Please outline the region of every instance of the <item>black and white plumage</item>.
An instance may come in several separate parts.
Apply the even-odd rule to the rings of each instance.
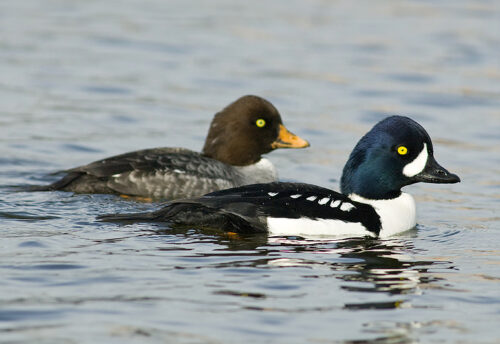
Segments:
[[[308,142],[291,133],[284,127],[279,113],[271,103],[257,96],[243,96],[215,115],[210,127],[202,153],[180,148],[155,148],[132,152],[108,158],[64,171],[67,175],[50,185],[31,188],[38,191],[60,190],[81,193],[105,193],[147,197],[155,199],[174,199],[200,196],[212,191],[254,183],[271,182],[277,180],[277,172],[273,165],[261,156],[277,148],[301,148],[309,146]]]
[[[175,201],[156,211],[148,213],[107,215],[100,218],[106,221],[161,221],[198,227],[207,227],[239,232],[259,232],[266,231],[273,235],[365,235],[386,237],[413,228],[416,224],[416,210],[415,203],[411,195],[401,192],[402,187],[418,182],[441,183],[455,183],[460,181],[458,176],[449,172],[438,164],[433,156],[433,148],[431,140],[424,128],[408,117],[392,116],[380,122],[358,142],[345,166],[341,182],[342,194],[325,188],[307,184],[285,183],[258,184],[214,192],[199,198]]]
[[[378,235],[381,228],[380,218],[371,206],[353,201],[346,196],[337,192],[310,184],[294,183],[269,183],[249,185],[242,187],[223,190],[208,194],[195,200],[181,200],[172,202],[166,207],[154,212],[135,214],[113,215],[102,218],[109,221],[121,220],[132,221],[140,220],[157,221],[168,221],[177,224],[214,228],[223,228],[224,230],[237,232],[268,231],[273,232],[274,227],[269,225],[270,219],[291,219],[298,220],[302,218],[317,219],[336,221],[357,226],[360,222],[364,228],[374,235]],[[290,235],[298,233],[287,233]]]

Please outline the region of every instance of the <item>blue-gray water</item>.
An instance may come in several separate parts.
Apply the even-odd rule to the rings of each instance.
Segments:
[[[146,0],[142,1],[2,0],[0,10],[0,343],[453,343],[500,343],[500,5],[498,1],[321,1]],[[253,236],[238,238],[193,230],[171,230],[166,226],[146,224],[123,226],[95,222],[98,214],[152,209],[156,205],[127,201],[113,196],[15,192],[9,186],[44,183],[54,179],[49,173],[120,153],[154,146],[181,146],[200,150],[212,115],[237,97],[250,93],[261,95],[276,104],[290,130],[311,141],[309,150],[274,151],[269,157],[277,166],[282,179],[309,182],[338,189],[338,179],[349,152],[361,135],[385,115],[406,114],[420,122],[434,139],[436,160],[463,178],[459,185],[416,185],[405,188],[418,200],[418,230],[386,240],[335,239],[319,241]]]

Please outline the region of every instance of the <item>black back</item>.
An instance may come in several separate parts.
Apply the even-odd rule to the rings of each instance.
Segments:
[[[237,231],[247,230],[261,231],[266,229],[266,217],[299,219],[299,218],[339,220],[352,223],[360,223],[373,233],[378,234],[381,228],[380,218],[371,205],[352,201],[346,196],[335,191],[308,184],[296,183],[269,183],[250,185],[214,192],[194,200],[183,200],[175,201],[150,216],[153,221],[166,221],[196,226],[225,227],[228,222],[237,223],[235,227],[221,229]],[[352,204],[354,207],[348,211],[340,210],[343,202]],[[341,202],[338,206],[332,208],[330,204],[337,200]],[[325,203],[320,205],[319,200],[330,199]]]
[[[75,172],[86,173],[98,177],[109,177],[118,174],[133,171],[143,171],[152,172],[156,171],[180,169],[186,173],[216,178],[232,178],[234,175],[224,175],[227,169],[227,165],[213,159],[202,156],[201,154],[184,148],[155,148],[131,152],[107,158],[85,165],[68,170],[65,172]]]

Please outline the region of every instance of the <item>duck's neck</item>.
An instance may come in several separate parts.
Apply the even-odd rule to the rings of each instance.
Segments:
[[[399,196],[391,199],[369,199],[354,193],[349,194],[350,198],[355,201],[371,205],[376,211],[380,218],[382,226],[379,236],[384,237],[390,236],[414,228],[416,224],[416,206],[413,197],[409,194],[400,192]]]
[[[345,169],[341,179],[341,192],[346,195],[355,194],[367,199],[378,200],[384,200],[395,199],[401,195],[401,188],[397,185],[393,179],[387,178],[380,178],[378,173],[375,172],[369,173],[371,171],[358,170],[352,174],[347,171]],[[394,187],[395,183],[397,187]]]

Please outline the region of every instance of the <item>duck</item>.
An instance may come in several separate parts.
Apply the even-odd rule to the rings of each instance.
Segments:
[[[309,142],[292,133],[284,126],[280,114],[272,103],[261,97],[253,95],[247,95],[241,97],[216,114],[212,121],[201,153],[183,148],[155,148],[135,151],[103,159],[64,171],[65,176],[49,185],[30,188],[36,191],[52,191],[56,190],[90,194],[115,194],[155,200],[170,200],[197,197],[213,191],[257,183],[266,183],[276,181],[278,177],[276,169],[272,163],[261,156],[279,148],[304,148],[309,146]]]
[[[423,127],[411,118],[403,116],[391,116],[382,120],[360,139],[352,151],[343,169],[339,192],[311,184],[282,182],[262,183],[217,191],[198,198],[174,201],[155,211],[143,213],[104,215],[99,218],[104,221],[151,222],[167,222],[171,224],[203,228],[215,228],[238,233],[266,232],[272,236],[333,236],[337,235],[387,237],[412,229],[416,226],[416,205],[412,195],[401,191],[403,187],[416,183],[460,183],[459,176],[448,171],[435,160],[431,138]]]

